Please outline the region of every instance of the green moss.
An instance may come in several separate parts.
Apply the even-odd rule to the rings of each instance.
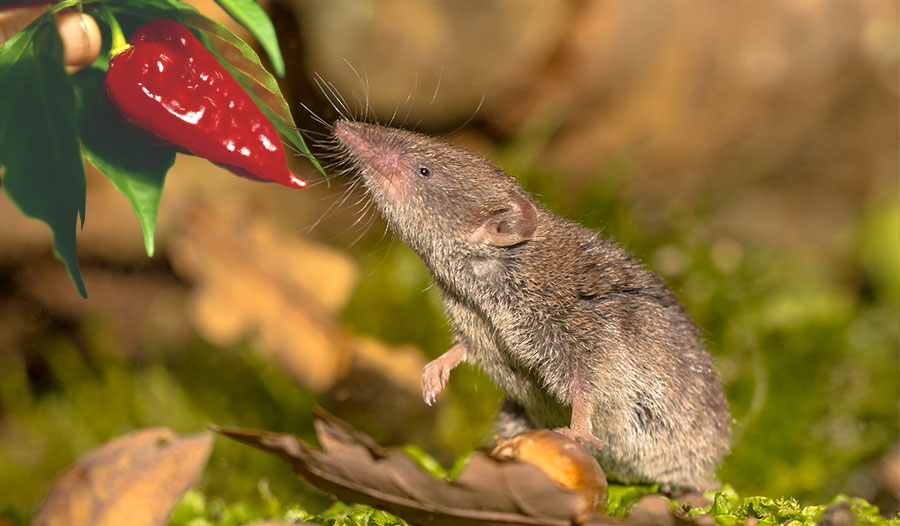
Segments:
[[[615,484],[610,484],[608,490],[608,499],[605,512],[610,515],[619,517],[626,516],[637,504],[640,499],[644,496],[656,493],[659,488],[655,485],[644,485],[630,486]]]
[[[264,503],[241,501],[226,503],[220,500],[209,501],[201,492],[190,491],[181,500],[173,513],[169,526],[237,526],[248,522],[266,519],[293,521],[302,521],[329,526],[407,526],[406,522],[388,513],[361,505],[336,502],[319,512],[311,512],[301,506],[295,505],[284,506],[271,496],[265,496]]]
[[[235,526],[244,522],[265,519],[301,520],[328,526],[406,526],[406,522],[390,514],[367,506],[336,502],[319,512],[311,512],[297,505],[284,506],[270,496],[266,497],[264,506],[241,501],[225,505],[220,499],[209,503],[202,493],[191,491],[185,495],[174,512],[170,526]],[[742,524],[749,519],[757,519],[759,526],[772,526],[786,524],[794,526],[817,526],[828,513],[848,512],[858,526],[900,526],[900,516],[888,519],[879,514],[878,508],[861,499],[839,495],[824,505],[801,506],[795,499],[776,499],[758,496],[741,498],[729,487],[711,496],[715,502],[710,506],[691,508],[685,515],[694,518],[710,515],[719,526]],[[655,492],[655,487],[611,485],[606,513],[616,516],[626,516],[642,497]],[[685,508],[675,501],[670,501],[674,513],[682,513]]]
[[[889,519],[879,514],[878,508],[862,499],[839,495],[833,498],[828,504],[820,505],[801,506],[795,498],[782,498],[776,499],[759,496],[740,498],[732,489],[728,488],[715,494],[713,506],[693,508],[688,513],[689,517],[712,516],[718,525],[728,525],[745,522],[749,519],[756,519],[761,526],[771,526],[789,523],[796,526],[814,526],[820,523],[827,514],[843,511],[849,512],[858,526],[895,526],[900,524],[900,516]]]

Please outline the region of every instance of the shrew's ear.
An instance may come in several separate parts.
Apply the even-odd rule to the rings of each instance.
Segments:
[[[519,195],[515,195],[504,206],[493,211],[478,222],[475,229],[468,239],[470,243],[501,247],[508,247],[531,239],[536,227],[536,212],[533,204]]]

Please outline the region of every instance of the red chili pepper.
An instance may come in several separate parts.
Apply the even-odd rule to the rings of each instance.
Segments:
[[[185,26],[167,19],[156,19],[148,22],[133,33],[129,41],[131,45],[113,55],[104,84],[109,99],[129,123],[186,152],[209,160],[239,175],[257,180],[273,181],[289,187],[304,188],[306,183],[288,170],[285,161],[285,153],[275,128],[241,86]]]

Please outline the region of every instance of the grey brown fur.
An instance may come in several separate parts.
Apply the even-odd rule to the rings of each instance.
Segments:
[[[589,446],[609,477],[626,483],[655,482],[668,492],[705,488],[729,447],[731,421],[720,382],[694,323],[665,284],[623,249],[576,224],[555,215],[531,199],[512,178],[490,162],[466,150],[420,134],[356,122],[337,121],[334,131],[343,152],[358,168],[371,195],[392,229],[419,254],[440,286],[458,345],[425,368],[423,382],[427,402],[441,391],[452,367],[463,361],[480,366],[507,396],[497,420],[497,432],[504,438],[532,428],[559,428]]]

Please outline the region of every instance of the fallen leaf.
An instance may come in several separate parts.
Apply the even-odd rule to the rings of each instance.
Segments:
[[[582,513],[585,517],[595,510],[605,508],[608,494],[608,485],[604,472],[591,453],[570,438],[547,429],[535,429],[520,434],[507,440],[498,441],[498,446],[491,452],[494,457],[506,460],[518,460],[536,465],[552,480],[563,487],[580,493],[584,500]]]
[[[346,301],[356,281],[357,271],[352,261],[343,252],[284,233],[274,224],[232,204],[229,208],[221,204],[217,207],[197,205],[185,207],[183,220],[184,230],[169,251],[170,259],[177,272],[198,283],[190,301],[189,314],[195,328],[205,339],[220,345],[234,344],[246,335],[255,338],[258,347],[309,388],[322,392],[347,372],[353,343],[341,326],[336,314]]]
[[[319,411],[315,429],[322,449],[317,449],[290,435],[257,430],[222,429],[213,427],[214,431],[271,453],[290,463],[296,473],[319,488],[344,500],[366,504],[388,511],[416,525],[491,526],[525,525],[544,526],[570,526],[582,512],[583,497],[577,492],[561,488],[534,465],[519,461],[502,461],[480,452],[474,453],[458,476],[452,481],[434,478],[401,451],[381,447],[373,439],[331,416]],[[641,524],[624,519],[595,515],[586,524],[597,526]],[[675,517],[674,524],[686,524],[691,522]]]
[[[64,470],[54,481],[32,524],[38,526],[115,526],[125,524],[132,526],[160,526],[166,524],[173,508],[183,493],[196,483],[208,459],[212,445],[212,436],[205,432],[180,438],[168,428],[146,428],[114,439],[85,455]]]

